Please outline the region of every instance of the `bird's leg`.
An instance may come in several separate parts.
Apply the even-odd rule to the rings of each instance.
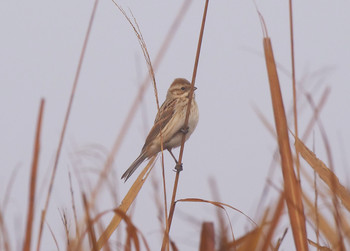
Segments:
[[[189,129],[188,125],[187,127],[184,127],[180,129],[180,132],[184,133],[182,134],[187,134],[189,130]]]
[[[178,162],[176,158],[172,152],[171,149],[167,149],[173,158],[176,163],[175,169],[178,173],[179,172],[183,170],[182,163],[178,163]]]

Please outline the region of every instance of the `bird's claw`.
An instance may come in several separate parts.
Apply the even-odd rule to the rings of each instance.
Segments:
[[[174,169],[175,172],[181,172],[183,169],[183,164],[181,163],[177,163]]]
[[[180,131],[185,134],[187,134],[189,130],[189,127],[184,128],[186,127],[182,128],[181,127]]]

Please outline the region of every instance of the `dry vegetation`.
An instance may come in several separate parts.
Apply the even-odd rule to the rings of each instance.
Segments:
[[[215,206],[219,210],[217,222],[203,222],[198,250],[278,250],[286,233],[278,228],[281,221],[288,218],[296,250],[345,250],[350,241],[349,226],[346,216],[350,210],[350,193],[339,181],[331,166],[327,166],[302,142],[310,133],[309,129],[301,139],[298,132],[294,61],[292,61],[294,100],[294,128],[288,127],[273,50],[262,16],[258,11],[263,29],[263,43],[274,117],[274,128],[280,156],[280,168],[283,175],[284,186],[281,190],[275,204],[261,209],[260,218],[255,222],[239,210],[219,201],[211,201],[195,198],[177,199],[176,194],[180,172],[177,172],[170,204],[168,206],[165,191],[166,182],[163,175],[164,202],[157,202],[160,208],[164,208],[163,239],[158,243],[162,250],[178,250],[177,244],[169,236],[176,204],[181,202],[204,203]],[[119,250],[150,250],[145,237],[137,228],[127,212],[141,189],[154,165],[155,158],[152,158],[133,184],[119,206],[106,212],[99,212],[95,204],[102,186],[111,170],[114,157],[122,144],[123,138],[139,105],[142,96],[149,84],[148,77],[142,85],[111,151],[90,194],[81,194],[84,212],[77,212],[73,194],[78,192],[71,189],[72,207],[74,214],[74,227],[68,226],[66,213],[62,213],[62,221],[66,231],[66,250],[74,251],[85,250],[115,250],[115,246],[111,246],[109,239],[123,221],[126,225],[124,241],[120,240]],[[45,101],[42,100],[39,112],[30,181],[29,201],[25,236],[23,242],[23,250],[31,250],[35,243],[36,250],[41,250],[42,235],[45,230],[45,218],[50,200],[59,158],[65,133],[84,55],[98,1],[95,4],[86,36],[74,82],[51,177],[50,185],[47,194],[45,208],[42,208],[39,233],[32,234],[33,228],[38,160],[40,153],[40,137]],[[152,67],[158,67],[162,57],[185,12],[188,5],[185,1],[160,51],[152,65],[146,46],[135,18],[129,16],[116,4],[134,30],[139,41],[148,66],[153,85],[158,106],[157,88]],[[248,232],[236,238],[228,217],[223,217],[222,211],[228,216],[227,209],[236,211],[248,218],[254,227]],[[8,232],[4,223],[4,216],[0,210],[0,250],[11,251]],[[308,100],[314,111],[314,115],[310,120],[310,129],[316,124],[323,128],[318,116],[325,102],[325,97],[316,106],[309,95]],[[192,81],[193,86],[195,83],[196,75],[208,4],[207,2],[204,11]],[[314,188],[314,197],[304,191],[299,180],[304,180]],[[112,220],[106,225],[100,220],[106,213],[114,213]],[[291,24],[291,56],[294,60],[293,39],[293,27]],[[326,147],[329,147],[324,129],[321,129]],[[184,140],[180,152],[179,161],[181,161],[184,150]],[[314,177],[310,177],[305,170],[310,169],[315,173]],[[328,205],[320,211],[319,204]],[[214,232],[214,223],[219,230]],[[81,220],[78,215],[85,215]],[[59,250],[55,236],[52,234]],[[292,25],[292,10],[290,16]],[[263,122],[267,127],[269,122]],[[295,142],[290,142],[291,137]],[[71,228],[75,228],[74,234]]]

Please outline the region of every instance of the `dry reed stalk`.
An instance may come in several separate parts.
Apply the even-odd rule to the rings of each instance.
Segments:
[[[30,251],[31,249],[32,233],[32,229],[34,218],[35,197],[36,187],[37,173],[39,161],[41,135],[42,122],[45,102],[45,99],[41,99],[38,118],[37,123],[35,139],[34,147],[32,164],[30,181],[30,185],[28,203],[27,221],[25,238],[23,246],[23,251]]]
[[[0,211],[0,230],[2,234],[0,236],[2,240],[3,244],[3,250],[8,251],[12,250],[11,249],[10,247],[8,234],[3,218],[3,214],[1,210]],[[0,243],[1,245],[1,240]]]
[[[73,103],[78,82],[82,65],[91,31],[94,19],[95,13],[96,13],[99,0],[95,0],[94,4],[90,18],[89,24],[87,29],[84,41],[79,60],[74,80],[69,101],[65,116],[65,117],[61,133],[57,150],[55,158],[54,165],[52,172],[48,191],[44,208],[41,215],[41,219],[39,232],[37,246],[37,251],[39,251],[41,242],[42,234],[46,213],[48,209],[55,178],[58,165],[60,157],[66,130],[68,123]]]
[[[97,195],[112,166],[112,164],[119,150],[132,121],[141,102],[145,92],[149,86],[149,76],[147,76],[142,83],[130,109],[112,148],[111,152],[108,156],[103,169],[100,174],[96,186],[95,186],[91,196],[90,205],[94,205]],[[189,6],[192,2],[192,0],[184,0],[183,4],[179,11],[166,36],[159,51],[156,56],[153,65],[153,71],[155,72],[159,66],[163,59],[164,55],[175,35],[185,14],[189,8]]]
[[[316,106],[315,106],[312,118],[311,119],[306,128],[307,128],[303,134],[302,138],[301,138],[305,143],[309,135],[311,135],[311,131],[313,130],[315,123],[316,123],[320,113],[324,106],[327,100],[330,93],[330,88],[326,88],[323,93],[320,100]],[[307,95],[309,95],[308,93]]]
[[[201,235],[200,240],[200,244],[199,251],[215,251],[215,237],[214,224],[211,222],[203,222],[202,225]]]
[[[223,209],[227,217],[229,223],[232,236],[233,240],[234,239],[233,228],[232,230],[232,225],[225,207],[227,207],[235,211],[236,211],[246,217],[251,223],[257,227],[258,227],[257,223],[247,215],[240,210],[228,204],[220,202],[207,200],[198,198],[187,198],[183,199],[180,199],[174,202],[176,204],[180,202],[192,202],[199,203],[197,202],[204,203],[205,203],[213,205],[221,209]]]
[[[179,251],[179,250],[174,242],[170,240],[170,245],[172,249],[172,251]]]
[[[269,247],[272,240],[272,238],[280,220],[284,207],[284,202],[285,200],[283,194],[281,194],[276,207],[273,218],[268,229],[266,236],[264,237],[264,241],[262,246],[261,251],[267,251]]]
[[[187,128],[189,119],[190,111],[191,104],[193,96],[196,77],[199,60],[204,31],[205,24],[207,13],[209,0],[206,0],[203,15],[197,48],[195,61],[194,66],[191,83],[191,91],[190,91],[185,120],[183,128]],[[169,234],[173,217],[175,206],[175,201],[177,190],[180,172],[180,170],[177,170],[175,179],[174,184],[173,191],[167,223],[165,232],[163,237],[163,241],[161,250],[164,251],[169,249]],[[182,163],[185,141],[185,134],[182,135],[182,141],[179,154],[178,163]]]
[[[66,247],[69,247],[70,246],[69,229],[68,222],[66,214],[64,210],[60,210],[59,213],[60,211],[61,220],[63,224],[65,232],[66,239],[67,243],[66,242]]]
[[[333,250],[327,247],[319,245],[318,243],[311,241],[313,240],[308,240],[308,243],[312,246],[316,247],[318,249],[316,250],[325,251],[333,251]]]
[[[265,212],[261,225],[248,232],[234,241],[230,242],[220,250],[226,250],[241,251],[252,250],[250,251],[256,250],[261,250],[259,249],[258,249],[258,245],[261,240],[261,239],[265,238],[263,234],[263,229],[266,224],[267,224],[266,220],[268,213],[268,208]]]
[[[295,140],[295,144],[304,160],[309,164],[324,182],[328,187],[332,193],[332,198],[334,209],[334,218],[336,223],[337,229],[336,227],[337,232],[336,236],[337,240],[336,245],[334,243],[333,247],[337,250],[345,250],[345,246],[342,232],[346,232],[346,222],[343,221],[339,206],[338,197],[347,210],[350,211],[350,194],[346,188],[341,184],[338,178],[331,169],[330,169],[320,160],[316,156],[313,152],[306,147],[302,141],[296,138]]]
[[[221,249],[219,250],[247,250],[243,248],[241,248],[245,243],[250,241],[251,239],[255,239],[258,233],[260,233],[260,228],[259,226],[254,229],[248,232],[242,236],[231,242],[229,242]]]
[[[49,227],[51,226],[47,224],[47,226],[49,230],[53,240],[57,249],[57,251],[61,251],[60,250],[57,239],[55,236],[53,231],[51,227]]]
[[[219,224],[219,237],[218,250],[224,250],[227,245],[228,241],[227,232],[227,228],[225,222],[226,222],[221,212],[220,208],[217,208],[216,210],[217,220]],[[211,189],[213,195],[211,196],[213,197],[215,201],[221,201],[219,193],[218,188],[214,179],[212,178],[211,177],[209,181]]]
[[[72,210],[73,212],[75,225],[76,229],[75,229],[76,231],[75,236],[78,237],[80,235],[78,219],[77,218],[76,206],[75,205],[74,193],[72,185],[71,173],[70,172],[68,173],[70,188],[71,200],[72,206]],[[69,236],[68,237],[69,239]]]
[[[273,213],[272,220],[268,218],[270,218],[270,207],[265,208],[264,215],[259,226],[254,229],[247,234],[249,236],[243,236],[237,241],[237,245],[239,244],[238,251],[253,250],[263,250],[267,247],[270,247],[270,251],[273,247],[272,242],[272,238],[275,230],[279,222],[282,212],[284,204],[284,198],[281,192],[280,198]],[[269,225],[267,232],[263,230]],[[243,242],[240,245],[239,241]]]
[[[127,235],[130,240],[130,246],[125,248],[128,250],[131,249],[131,243],[133,243],[137,251],[141,250],[140,247],[140,243],[139,239],[138,234],[139,233],[142,239],[144,245],[147,251],[150,251],[150,249],[147,242],[145,237],[142,234],[135,226],[125,212],[119,209],[114,209],[116,210],[113,210],[116,215],[118,215],[123,219],[127,226]]]
[[[236,242],[234,242],[233,251],[237,251],[256,250],[260,250],[257,248],[258,246],[259,241],[262,237],[262,231],[265,220],[264,218],[262,226],[259,226],[253,230],[249,232],[241,238],[240,239],[242,242],[240,245],[238,240],[237,244]]]
[[[11,250],[10,241],[7,229],[3,216],[7,209],[7,206],[9,201],[11,197],[11,193],[13,185],[19,169],[19,166],[16,166],[12,172],[4,193],[5,195],[3,200],[1,204],[0,215],[0,230],[2,234],[0,237],[2,237],[3,243],[3,248],[5,251],[9,251]]]
[[[276,138],[276,133],[275,129],[268,119],[267,118],[259,108],[258,106],[254,105],[253,108],[254,111],[260,120],[261,122],[265,127],[268,131],[272,137]]]
[[[274,115],[279,148],[281,159],[283,179],[284,181],[284,192],[287,204],[289,216],[293,234],[296,249],[301,251],[308,250],[306,230],[301,193],[301,187],[295,176],[293,165],[293,159],[290,146],[288,134],[288,129],[284,107],[280,89],[278,75],[270,39],[265,32],[265,34],[263,42],[267,69],[270,87],[271,96]]]
[[[333,216],[336,223],[338,233],[339,241],[339,250],[343,251],[344,249],[345,251],[343,232],[342,234],[343,225],[341,219],[341,213],[339,205],[339,202],[336,194],[334,191],[338,180],[339,183],[339,181],[336,176],[336,175],[332,176],[331,175],[332,188],[334,189],[331,189],[332,193],[332,200],[334,208],[334,214]],[[331,149],[329,141],[326,132],[320,119],[317,119],[317,122],[326,151],[326,154],[328,158],[330,170],[334,173],[333,157],[331,153]],[[314,102],[311,96],[312,95],[306,95],[307,99],[309,103],[312,108],[316,113],[316,110]]]
[[[163,201],[159,198],[161,198],[159,186],[158,180],[154,179],[152,179],[151,182],[152,182],[152,186],[154,202],[155,207],[156,207],[158,219],[160,223],[160,227],[163,228],[167,224],[164,224],[165,221],[163,212],[165,211]],[[167,215],[164,216],[167,217]]]
[[[295,64],[294,41],[294,34],[293,17],[293,13],[292,0],[289,0],[289,18],[290,28],[291,56],[292,77],[293,101],[293,105],[294,125],[294,131],[296,136],[299,137],[298,128],[297,104],[296,81]],[[297,170],[297,178],[300,182],[300,160],[298,152],[296,152],[296,162],[295,162]]]
[[[306,211],[308,211],[307,215],[309,220],[313,222],[318,225],[318,229],[323,235],[327,240],[330,243],[331,247],[336,247],[338,242],[338,238],[336,229],[328,222],[327,218],[330,218],[324,216],[319,212],[315,211],[317,210],[311,201],[306,194],[303,194],[303,198],[305,203],[305,207],[309,210]]]
[[[280,247],[280,246],[284,239],[288,231],[288,228],[286,228],[283,234],[278,240],[276,245],[273,249],[273,251],[278,251]]]
[[[314,170],[313,175],[314,173],[314,181],[313,185],[315,198],[314,200],[315,218],[315,224],[316,232],[315,230],[317,244],[319,244],[320,239],[319,226],[319,218],[318,201],[319,195],[318,191],[317,182],[317,174]]]
[[[298,150],[305,161],[316,171],[319,176],[325,183],[329,188],[329,189],[335,193],[337,197],[341,200],[343,205],[345,206],[348,211],[350,211],[350,194],[346,188],[341,184],[337,176],[319,159],[317,157],[312,151],[307,148],[301,140],[295,138],[295,145]]]
[[[149,173],[153,167],[154,166],[154,162],[156,157],[153,157],[139,175],[132,186],[129,190],[127,194],[122,201],[118,209],[121,213],[122,212],[126,213],[129,208],[135,199],[143,185]],[[119,225],[120,221],[121,223],[122,218],[120,214],[116,214],[110,222],[108,226],[102,234],[99,239],[97,243],[97,250],[99,250],[105,245],[112,234]]]
[[[87,200],[85,195],[83,192],[82,196],[83,204],[85,211],[86,218],[85,222],[87,223],[87,227],[90,239],[90,242],[92,246],[92,251],[96,251],[98,250],[97,246],[96,235],[94,230],[93,223],[90,216],[89,208]]]

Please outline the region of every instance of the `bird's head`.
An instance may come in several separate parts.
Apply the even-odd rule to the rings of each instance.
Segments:
[[[191,90],[191,83],[187,80],[183,78],[176,78],[171,85],[168,90],[167,95],[167,99],[169,98],[173,99],[174,98],[188,98]],[[198,88],[194,87],[194,91],[195,90]]]

